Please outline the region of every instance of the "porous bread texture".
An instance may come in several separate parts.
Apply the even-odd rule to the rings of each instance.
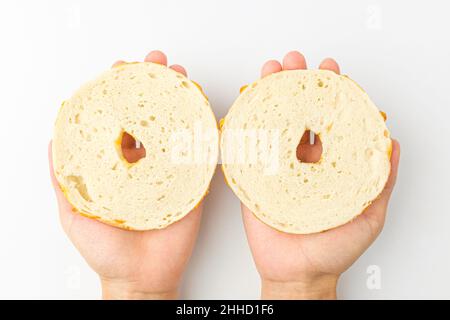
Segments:
[[[208,188],[216,167],[218,154],[218,132],[216,120],[207,99],[197,85],[181,74],[161,65],[146,62],[121,65],[105,72],[96,79],[84,85],[68,100],[64,102],[57,116],[52,146],[55,175],[67,199],[80,214],[124,229],[135,230],[146,230],[163,228],[182,218],[198,205],[207,192]],[[142,143],[146,150],[146,156],[135,163],[128,163],[122,154],[120,143],[125,131]],[[197,133],[204,134],[203,138],[196,140],[196,149],[181,146],[176,137],[193,142]]]
[[[263,78],[246,87],[225,116],[221,132],[222,167],[227,182],[236,195],[261,221],[280,231],[297,234],[309,234],[323,231],[343,225],[358,216],[382,192],[390,172],[391,140],[382,115],[363,90],[350,78],[325,70],[297,70],[280,72]],[[264,144],[258,139],[240,138],[240,143],[226,132],[241,130],[271,130],[278,133],[278,143],[266,145],[278,152],[276,170],[267,170],[268,164],[259,158],[255,161],[235,161],[236,153],[256,149],[259,155],[264,153]],[[303,134],[309,129],[320,137],[323,149],[321,159],[315,163],[300,162],[296,155],[296,149]],[[245,148],[235,146],[245,141]]]

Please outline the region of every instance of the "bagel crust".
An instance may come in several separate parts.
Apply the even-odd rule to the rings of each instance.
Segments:
[[[224,119],[221,130],[221,148],[224,176],[230,187],[242,202],[264,223],[280,231],[296,234],[308,234],[324,231],[343,225],[356,217],[380,195],[387,181],[390,171],[391,138],[382,114],[366,94],[352,79],[326,70],[291,70],[273,74],[263,78],[244,88]],[[296,150],[302,135],[309,130],[319,135],[322,145],[322,153],[319,161],[311,163],[302,162],[297,159]]]
[[[206,97],[197,84],[171,69],[158,64],[144,62],[123,64],[106,71],[96,79],[84,85],[68,100],[63,103],[56,120],[52,145],[54,172],[62,191],[76,213],[126,230],[147,230],[164,228],[187,215],[198,205],[206,194],[217,164],[218,152],[218,132],[216,120]],[[122,154],[121,141],[126,132],[145,148],[145,156],[134,163],[129,163]]]

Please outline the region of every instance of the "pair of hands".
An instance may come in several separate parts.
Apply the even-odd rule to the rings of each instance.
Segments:
[[[73,213],[73,209],[64,196],[53,173],[50,143],[49,150],[50,172],[58,203],[61,223],[65,232],[88,263],[98,274],[102,282],[103,299],[176,299],[182,275],[193,250],[200,225],[202,210],[201,204],[181,220],[161,230],[141,231],[128,231],[109,226],[100,222]],[[340,227],[321,233],[306,235],[298,235],[283,233],[271,228],[258,220],[249,209],[242,205],[242,212],[244,224],[250,246],[262,283],[261,297],[268,299],[335,298],[338,278],[370,245],[381,231],[383,227],[388,204],[396,179],[400,153],[399,142],[392,140],[391,170],[390,177],[381,195],[362,214],[352,221]],[[306,69],[306,60],[299,52],[293,51],[285,56],[282,63],[274,60],[266,62],[262,68],[262,77],[284,70]],[[162,52],[154,51],[148,54],[145,61],[167,65],[167,58]],[[134,141],[129,140],[122,145],[129,158],[138,157],[139,149],[134,149]],[[325,59],[318,67],[339,73],[339,67],[333,59]],[[171,65],[172,69],[187,76],[185,69],[179,65]],[[314,153],[314,144],[308,152]],[[124,62],[119,60],[116,65]]]

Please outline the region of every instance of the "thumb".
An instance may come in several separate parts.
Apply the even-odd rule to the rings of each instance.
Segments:
[[[392,139],[392,150],[390,162],[391,162],[391,169],[389,177],[387,182],[386,183],[385,187],[380,196],[380,198],[385,198],[386,201],[388,201],[396,183],[398,171],[400,156],[400,145],[398,141],[394,139]]]
[[[49,168],[51,180],[56,196],[58,204],[59,210],[60,219],[63,227],[65,231],[69,230],[68,228],[72,222],[74,214],[73,216],[72,212],[73,208],[63,193],[54,173],[53,161],[52,150],[52,141],[50,141],[48,146],[48,150]]]
[[[392,147],[391,160],[391,169],[389,177],[383,190],[379,196],[364,212],[360,217],[368,220],[375,223],[375,229],[380,229],[384,224],[385,219],[389,200],[395,185],[397,177],[400,157],[400,145],[398,141],[392,138]]]
[[[58,182],[54,173],[53,161],[52,150],[52,141],[50,141],[48,147],[48,155],[49,165],[49,169],[52,185],[56,194],[59,203],[61,197],[63,194]]]

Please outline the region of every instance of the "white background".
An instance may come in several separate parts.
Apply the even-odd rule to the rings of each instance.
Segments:
[[[289,50],[298,49],[306,55],[310,67],[315,68],[324,57],[332,56],[340,63],[343,73],[351,75],[366,90],[377,105],[388,114],[388,127],[403,147],[398,184],[392,199],[386,225],[380,237],[341,279],[338,292],[339,298],[450,298],[450,213],[449,202],[450,160],[449,37],[450,25],[448,1],[211,1],[0,1],[0,72],[1,96],[0,131],[1,135],[0,180],[0,298],[100,298],[99,281],[66,237],[59,225],[56,204],[48,175],[47,146],[60,103],[82,84],[110,66],[116,59],[141,60],[151,49],[162,49],[169,57],[169,63],[180,63],[188,69],[190,77],[200,83],[209,97],[217,118],[223,117],[238,94],[239,87],[258,77],[261,64],[267,59],[280,58]],[[224,184],[222,174],[218,170],[205,206],[203,223],[197,245],[185,276],[182,298],[259,298],[259,280],[246,240],[241,220],[238,200]],[[367,286],[367,267],[377,265],[381,271],[381,290],[370,290]]]

